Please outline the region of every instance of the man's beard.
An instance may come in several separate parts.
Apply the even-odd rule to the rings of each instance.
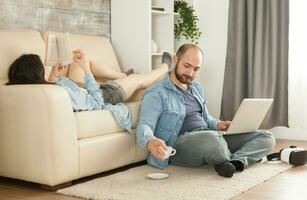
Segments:
[[[179,80],[181,83],[189,85],[193,80],[195,78],[185,75],[180,75],[178,72],[178,63],[175,67],[175,75],[178,81]]]

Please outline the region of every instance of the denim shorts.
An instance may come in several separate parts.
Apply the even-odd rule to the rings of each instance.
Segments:
[[[100,90],[101,88],[104,100],[104,103],[110,103],[114,105],[118,103],[120,103],[124,102],[125,97],[125,93],[123,89],[119,84],[112,80],[109,80],[100,85]]]

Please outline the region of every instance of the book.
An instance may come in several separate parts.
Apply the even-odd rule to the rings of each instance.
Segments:
[[[45,65],[48,66],[53,66],[58,63],[65,65],[73,63],[73,54],[70,42],[70,38],[69,33],[61,34],[62,35],[57,35],[49,33],[48,35],[46,49]]]

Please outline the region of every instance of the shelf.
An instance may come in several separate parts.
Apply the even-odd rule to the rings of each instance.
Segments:
[[[180,15],[177,13],[171,12],[159,11],[155,10],[151,10],[152,14],[163,15]]]
[[[152,56],[162,56],[163,53],[151,53]],[[173,56],[176,54],[174,53],[169,53]]]
[[[162,53],[151,53],[152,56],[162,56]]]

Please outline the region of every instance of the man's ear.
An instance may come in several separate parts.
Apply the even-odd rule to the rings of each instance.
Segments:
[[[176,55],[174,56],[173,57],[172,61],[173,63],[174,68],[176,66],[178,61],[179,61],[178,57]]]

